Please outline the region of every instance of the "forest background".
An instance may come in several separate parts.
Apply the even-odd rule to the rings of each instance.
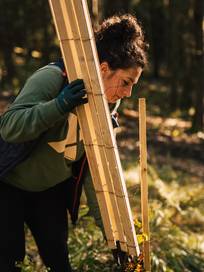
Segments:
[[[204,104],[203,67],[204,63],[203,42],[204,20],[203,22],[204,0],[154,0],[125,0],[94,0],[88,2],[94,26],[100,23],[102,19],[114,14],[129,12],[136,15],[143,27],[149,46],[149,63],[139,83],[135,88],[131,98],[123,101],[120,110],[120,122],[121,126],[118,138],[118,144],[128,188],[129,195],[134,216],[140,219],[140,190],[138,172],[138,97],[145,97],[147,101],[148,174],[149,186],[151,241],[153,271],[204,271],[204,132]],[[4,111],[9,102],[11,97],[16,95],[27,78],[39,67],[57,59],[60,55],[58,43],[47,0],[23,0],[19,1],[11,0],[0,0],[0,114]],[[106,247],[99,230],[97,230],[91,218],[87,216],[85,196],[82,202],[81,217],[78,227],[71,230],[70,238],[71,256],[73,266],[78,267],[79,271],[110,271],[110,267],[114,266],[111,255]],[[25,262],[25,271],[44,271],[31,236],[26,228],[28,242],[27,247],[28,258]]]

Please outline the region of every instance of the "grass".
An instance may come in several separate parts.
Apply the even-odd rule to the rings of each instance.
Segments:
[[[161,166],[160,162],[154,161],[153,165],[150,161],[148,169],[150,221],[151,239],[151,249],[152,271],[159,272],[199,272],[204,271],[204,189],[203,178],[194,176],[180,170],[175,170],[171,165],[172,157],[166,159],[166,163]],[[101,232],[94,224],[93,218],[86,216],[88,209],[84,203],[81,207],[80,220],[76,227],[70,226],[69,246],[71,263],[73,267],[76,271],[104,272],[117,270],[112,257],[111,253],[103,239]],[[138,166],[131,164],[125,168],[125,173],[128,189],[130,201],[134,217],[140,219],[140,189],[138,173]],[[23,271],[45,271],[36,252],[36,248],[29,230],[27,230],[27,248],[28,256],[32,256],[34,263],[27,263]]]

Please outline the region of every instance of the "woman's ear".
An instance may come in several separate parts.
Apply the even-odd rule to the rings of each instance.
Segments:
[[[110,70],[109,66],[107,62],[102,62],[100,65],[101,72],[103,76],[106,74],[108,74],[106,73],[110,71]]]

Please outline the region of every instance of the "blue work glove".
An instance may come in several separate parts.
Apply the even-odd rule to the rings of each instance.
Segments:
[[[84,104],[88,102],[88,99],[85,97],[86,93],[85,87],[83,81],[84,80],[78,79],[65,86],[57,97],[56,100],[56,102],[58,107],[60,111],[64,114],[71,111],[76,107],[82,104]]]

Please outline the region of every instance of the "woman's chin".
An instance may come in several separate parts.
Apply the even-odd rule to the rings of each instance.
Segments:
[[[109,98],[108,103],[113,104],[114,104],[120,99],[117,97],[111,99],[110,100]]]

